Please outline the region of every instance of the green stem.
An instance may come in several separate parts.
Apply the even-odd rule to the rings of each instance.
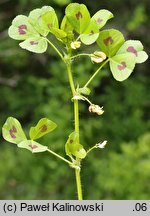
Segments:
[[[64,57],[63,56],[53,43],[46,38],[45,38],[52,48],[56,51],[63,61],[64,61]]]
[[[66,62],[67,69],[69,81],[71,89],[73,96],[74,96],[76,92],[74,83],[72,74],[71,65],[71,51],[72,50],[68,49],[68,58]],[[74,100],[74,112],[75,128],[75,132],[79,133],[79,107],[78,100]],[[80,169],[75,169],[76,183],[77,187],[78,199],[81,200],[82,200],[82,191],[81,184]],[[80,161],[77,157],[76,159],[80,165]]]
[[[74,114],[75,126],[75,130],[78,134],[79,132],[79,107],[78,100],[74,100]]]
[[[72,165],[72,162],[68,160],[61,156],[49,149],[47,149],[48,152],[54,155],[60,159],[64,161],[70,165]]]
[[[80,174],[80,169],[75,169],[76,180],[77,186],[78,200],[83,200],[82,193],[81,181]]]
[[[85,100],[91,105],[92,105],[91,101],[86,97],[83,96],[84,100]]]
[[[96,146],[94,146],[88,150],[86,154],[89,154],[92,150],[96,148]]]
[[[109,60],[108,58],[107,60],[103,62],[103,63],[96,71],[88,81],[84,86],[85,87],[87,87],[96,76],[99,72],[105,65]]]
[[[90,58],[91,54],[83,53],[79,54],[76,55],[71,57],[71,59],[72,59],[82,56],[89,56]]]
[[[76,131],[79,135],[79,130],[80,132],[79,127],[79,104],[78,100],[74,100],[74,111],[75,127],[75,133]],[[80,171],[79,169],[75,169],[76,183],[77,186],[78,200],[82,200],[83,199],[82,196],[82,191],[81,180]],[[80,143],[79,139],[78,142],[79,143]],[[79,159],[79,163],[80,165],[80,161]],[[78,160],[77,158],[76,160]]]
[[[67,64],[67,71],[70,85],[73,96],[74,96],[76,91],[75,88],[73,79],[71,67],[71,63],[69,61]]]

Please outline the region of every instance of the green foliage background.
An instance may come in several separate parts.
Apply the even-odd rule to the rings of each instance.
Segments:
[[[84,199],[150,199],[150,193],[150,97],[149,60],[145,63],[137,66],[130,78],[122,83],[115,81],[107,68],[100,73],[97,79],[92,84],[94,88],[91,97],[94,103],[104,106],[105,112],[102,118],[88,113],[88,108],[87,104],[80,103],[81,110],[80,114],[81,120],[81,137],[82,143],[87,149],[99,141],[108,140],[108,145],[103,151],[99,150],[92,152],[83,163],[82,168],[82,175]],[[64,66],[58,59],[54,51],[51,48],[46,54],[38,55],[27,52],[18,47],[18,43],[8,37],[7,30],[10,25],[13,18],[19,14],[28,14],[30,10],[45,5],[52,5],[62,19],[65,7],[68,3],[76,1],[66,0],[45,0],[44,3],[40,0],[1,0],[0,3],[0,115],[0,129],[9,115],[19,119],[22,123],[26,131],[42,117],[47,117],[54,121],[59,125],[58,129],[41,140],[41,143],[45,144],[58,153],[65,156],[64,146],[69,134],[73,128],[72,105],[70,99],[71,95]],[[77,199],[74,171],[56,158],[47,153],[33,154],[25,150],[18,149],[15,145],[5,142],[1,135],[0,142],[0,199]],[[138,0],[134,1],[124,0],[106,0],[102,1],[92,0],[77,1],[86,4],[93,15],[99,9],[109,9],[116,17],[108,23],[106,27],[117,28],[124,33],[127,39],[140,39],[145,46],[145,50],[149,53],[150,47],[150,28],[149,24],[150,8],[150,4],[149,0]],[[81,83],[85,82],[97,67],[85,58],[78,62],[74,62],[74,75]]]

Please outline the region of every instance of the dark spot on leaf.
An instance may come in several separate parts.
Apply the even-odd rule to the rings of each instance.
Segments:
[[[126,67],[126,62],[121,62],[119,66],[118,64],[118,69],[121,71],[125,69],[127,66]]]
[[[53,27],[53,25],[54,24],[50,23],[47,25],[49,29]]]
[[[90,36],[92,36],[94,33],[94,31],[92,30],[89,35]]]
[[[99,18],[98,17],[97,22],[99,24],[103,22],[103,19]]]
[[[70,141],[70,144],[74,143],[73,142],[72,138]]]
[[[26,34],[27,26],[25,25],[20,25],[18,28],[19,34],[22,35]]]
[[[137,51],[133,46],[129,46],[127,49],[127,51],[132,53],[136,55],[134,56],[138,56]]]
[[[81,12],[79,11],[76,15],[77,20],[81,19],[83,16]]]
[[[66,22],[64,29],[67,29],[68,26]]]
[[[104,43],[106,46],[110,45],[114,42],[112,38],[113,37],[109,37],[105,39],[104,38]]]
[[[38,45],[38,42],[32,41],[30,41],[30,44],[33,45]]]
[[[14,125],[9,131],[11,138],[15,139],[16,138],[15,134],[17,131],[16,127]]]
[[[38,148],[38,146],[30,144],[29,147],[33,150],[37,148]]]
[[[46,132],[48,128],[47,129],[47,125],[42,125],[40,128],[41,133],[42,132]]]

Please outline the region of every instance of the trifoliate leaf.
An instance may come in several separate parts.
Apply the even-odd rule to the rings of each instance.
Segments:
[[[48,133],[52,132],[57,126],[54,122],[46,118],[42,118],[37,124],[35,127],[31,127],[30,129],[29,136],[30,134],[30,139],[35,140],[43,136]]]
[[[10,117],[6,120],[6,121],[2,129],[2,134],[4,139],[9,142],[17,144],[24,140],[26,140],[26,136],[25,136],[24,132],[20,123],[16,118]]]
[[[40,16],[42,17],[39,18],[39,23],[41,28],[43,25],[43,28],[48,30],[48,32],[50,32],[55,35],[56,38],[61,39],[67,36],[67,35],[63,30],[59,29],[58,20],[57,16],[54,10],[55,9],[49,9],[47,12]]]
[[[85,158],[86,154],[86,152],[82,145],[80,144],[72,145],[68,143],[67,142],[65,146],[66,154],[70,156],[72,155],[76,157],[81,159]]]
[[[19,40],[24,40],[30,37],[37,36],[39,36],[38,32],[34,29],[34,28],[29,22],[29,21],[28,17],[27,17],[23,15],[19,15],[12,21],[12,25],[10,27],[8,31],[9,36],[14,39]]]
[[[77,91],[79,94],[88,95],[92,92],[91,91],[88,87],[84,87],[82,88],[78,88]]]
[[[73,30],[73,28],[69,22],[66,16],[64,16],[64,18],[62,20],[60,29],[67,33],[70,32],[74,31]]]
[[[65,12],[66,14],[66,16],[69,22],[75,31],[79,33],[80,34],[82,34],[86,29],[90,23],[90,16],[89,12],[87,8],[84,4],[72,3],[68,5]]]
[[[27,149],[33,153],[36,153],[43,152],[47,151],[48,147],[40,144],[32,140],[27,140],[20,142],[18,145],[18,147]]]
[[[78,158],[82,159],[86,157],[86,152],[82,145],[78,144],[80,145],[77,145],[75,151],[74,150],[73,155],[77,157]]]
[[[80,35],[80,39],[84,44],[89,45],[95,42],[97,39],[99,35],[99,29],[96,23],[96,21],[91,19],[90,23],[86,30],[85,30],[83,34]]]
[[[36,37],[32,37],[27,39],[19,44],[20,47],[29,51],[36,53],[44,53],[47,49],[47,45],[48,47],[47,41],[46,39],[39,36],[34,36]]]
[[[118,81],[122,81],[128,78],[132,72],[135,66],[135,56],[129,53],[125,53],[127,54],[119,54],[115,56],[110,59],[110,68],[114,78]]]
[[[101,10],[100,10],[95,14],[93,14],[95,15],[91,18],[95,20],[99,29],[101,29],[106,23],[109,19],[113,18],[113,15],[110,11],[103,9]]]
[[[136,63],[142,63],[146,61],[148,57],[147,53],[144,51],[143,50],[143,46],[141,42],[137,40],[129,40],[125,42],[120,48],[117,53],[118,54],[128,53],[132,53],[135,57]]]
[[[42,35],[45,36],[49,33],[49,26],[50,28],[52,23],[53,27],[58,27],[58,22],[57,17],[53,8],[49,6],[44,6],[44,7],[32,10],[29,15],[29,17],[28,17],[30,22],[34,27],[37,31],[38,32]],[[49,23],[48,21],[49,18]]]
[[[75,132],[73,132],[70,134],[65,146],[66,153],[67,155],[71,155],[75,145],[79,144],[79,133],[78,133],[74,131]]]
[[[86,156],[86,152],[81,144],[79,144],[79,133],[78,133],[74,131],[75,132],[73,132],[70,134],[65,146],[65,148],[66,154],[70,156],[73,155],[76,157],[81,159],[85,157]]]
[[[109,29],[111,30],[104,30],[100,32],[99,37],[97,40],[97,43],[101,50],[102,51],[109,57],[110,57],[114,56],[119,49],[121,47],[125,40],[124,41],[124,37],[120,31],[113,29]]]
[[[46,28],[53,34],[54,34],[57,39],[62,39],[66,37],[67,35],[67,33],[61,29],[59,29],[58,21],[57,16],[54,10],[52,11],[50,11],[45,14],[41,16],[41,21],[42,19],[43,24],[45,27]]]
[[[62,38],[63,42],[66,44],[70,45],[72,41],[73,42],[74,41],[74,37],[73,28],[69,22],[66,16],[65,15],[62,21],[60,29],[64,31],[67,35],[65,38]]]
[[[60,28],[61,29],[66,32],[72,32],[73,30],[73,28],[69,22],[66,16],[63,17],[65,18],[63,18],[61,23]]]
[[[43,22],[44,23],[39,23],[42,25],[43,24],[44,27],[49,29],[54,28],[59,28],[58,19],[56,14],[53,8],[51,11],[51,9],[45,13],[40,17]]]
[[[54,34],[57,39],[62,39],[66,37],[67,36],[66,32],[63,31],[63,30],[55,28],[51,28],[50,30],[52,34]]]

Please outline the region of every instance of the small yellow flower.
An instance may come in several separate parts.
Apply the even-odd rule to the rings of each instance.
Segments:
[[[92,55],[91,53],[91,60],[96,63],[100,63],[105,60],[107,56],[106,55],[104,52],[99,51],[95,51]]]
[[[99,115],[102,115],[104,112],[103,107],[98,106],[100,105],[91,104],[89,107],[89,112],[91,112],[95,113]]]
[[[81,44],[81,42],[79,41],[75,41],[71,43],[71,47],[72,49],[76,49],[80,48]]]

